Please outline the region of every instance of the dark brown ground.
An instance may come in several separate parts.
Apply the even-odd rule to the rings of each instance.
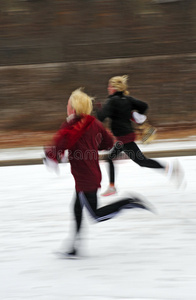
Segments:
[[[49,144],[53,136],[54,132],[26,132],[14,131],[11,131],[7,132],[0,132],[0,147],[1,149],[5,148],[24,147],[37,147]],[[195,128],[173,129],[165,129],[161,128],[157,130],[156,139],[176,139],[187,138],[191,136],[196,135],[196,130]]]

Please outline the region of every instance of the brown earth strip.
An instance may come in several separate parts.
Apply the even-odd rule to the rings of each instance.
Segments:
[[[25,147],[39,147],[41,146],[50,144],[50,142],[55,132],[47,131],[26,132],[16,131],[9,131],[7,132],[0,132],[0,149],[12,148]],[[189,140],[191,136],[196,136],[196,129],[195,127],[191,128],[190,127],[186,128],[180,128],[176,126],[176,129],[173,125],[173,127],[163,128],[158,128],[156,139],[182,139],[187,138],[187,140]]]

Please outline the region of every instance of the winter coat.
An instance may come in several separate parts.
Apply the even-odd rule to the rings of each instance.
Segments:
[[[80,192],[81,191],[88,192],[97,190],[100,186],[101,178],[101,173],[99,165],[99,159],[98,150],[107,150],[112,148],[113,144],[113,138],[112,136],[95,117],[88,115],[84,115],[80,116],[74,116],[70,120],[65,122],[57,133],[54,137],[52,144],[53,145],[45,148],[45,153],[47,157],[57,162],[67,148],[69,151],[69,159],[71,166],[71,171],[75,181],[76,192]]]
[[[111,95],[110,95],[105,104],[101,110],[97,112],[97,117],[102,123],[106,117],[111,119],[111,130],[112,132],[117,138],[123,136],[130,135],[134,133],[134,130],[131,119],[133,111],[137,111],[141,114],[145,114],[148,108],[148,104],[140,100],[138,100],[130,96],[126,96],[121,92],[117,92]]]

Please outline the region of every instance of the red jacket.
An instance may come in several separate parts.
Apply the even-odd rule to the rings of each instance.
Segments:
[[[75,181],[76,192],[82,191],[87,192],[94,191],[100,187],[101,177],[101,173],[98,160],[99,160],[98,154],[98,150],[104,150],[111,149],[113,145],[113,138],[112,136],[95,117],[88,115],[84,115],[79,117],[75,116],[69,121],[65,122],[55,136],[53,140],[53,145],[45,148],[45,153],[47,157],[56,161],[61,157],[66,149],[70,150],[69,151],[69,159],[71,166],[71,171]]]

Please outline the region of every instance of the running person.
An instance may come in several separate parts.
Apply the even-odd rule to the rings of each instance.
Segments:
[[[67,107],[67,112],[68,116],[67,120],[62,126],[53,139],[53,145],[45,148],[45,157],[44,161],[46,165],[56,168],[59,160],[62,156],[65,150],[68,149],[69,155],[69,159],[71,166],[71,171],[75,181],[75,191],[76,189],[74,207],[75,229],[74,241],[69,250],[64,254],[73,256],[77,254],[77,243],[81,229],[83,208],[85,207],[93,218],[98,222],[100,222],[111,219],[115,216],[123,209],[139,208],[144,209],[148,209],[145,203],[139,199],[134,197],[127,197],[113,203],[100,208],[98,208],[97,197],[97,191],[100,187],[101,177],[101,173],[98,158],[98,150],[104,150],[111,149],[113,145],[113,137],[103,126],[101,122],[94,117],[90,115],[92,110],[92,99],[85,93],[79,89],[76,89],[70,96]]]
[[[145,121],[147,117],[145,115],[148,108],[147,103],[129,96],[128,88],[127,84],[128,76],[124,75],[125,76],[117,76],[113,77],[109,80],[108,87],[108,92],[109,96],[106,103],[101,110],[97,111],[97,118],[102,122],[107,118],[111,118],[111,130],[117,141],[107,157],[107,160],[109,164],[109,177],[110,183],[106,191],[101,195],[108,196],[116,193],[115,182],[115,178],[113,160],[123,151],[136,163],[142,167],[152,168],[157,169],[161,169],[166,172],[169,177],[172,173],[173,165],[159,163],[157,160],[146,158],[134,141],[136,137],[132,123],[131,118],[137,119],[138,122],[141,123]]]

